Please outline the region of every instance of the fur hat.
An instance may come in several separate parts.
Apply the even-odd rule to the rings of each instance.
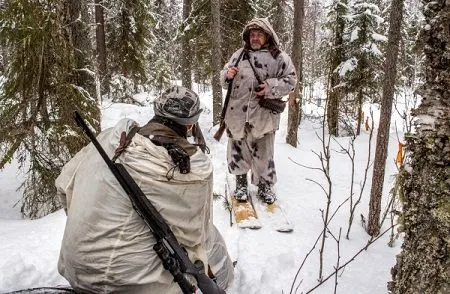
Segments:
[[[194,92],[184,87],[175,85],[167,89],[157,98],[153,101],[155,115],[168,118],[182,125],[191,125],[197,122],[203,109],[200,108],[200,101],[198,95]]]

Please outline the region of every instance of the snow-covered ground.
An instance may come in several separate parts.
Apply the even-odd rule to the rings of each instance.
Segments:
[[[321,211],[326,207],[326,196],[317,182],[327,188],[323,172],[305,167],[320,167],[320,162],[314,152],[321,153],[322,144],[317,135],[321,134],[320,121],[309,117],[304,119],[299,129],[298,148],[285,144],[287,111],[282,116],[282,123],[276,136],[275,159],[278,176],[277,192],[279,200],[295,227],[293,233],[280,233],[266,226],[259,230],[243,230],[230,225],[230,216],[220,199],[216,201],[214,207],[214,221],[226,240],[231,257],[237,261],[234,284],[229,294],[290,293],[294,278],[303,260],[310,250],[323,228]],[[21,195],[16,189],[24,177],[18,170],[18,163],[13,161],[0,174],[0,293],[35,287],[63,285],[68,283],[57,272],[57,262],[65,221],[64,211],[59,211],[37,220],[22,220],[19,206],[13,207]],[[387,293],[386,284],[390,279],[390,268],[395,264],[395,256],[400,250],[401,240],[397,240],[392,248],[386,245],[390,238],[385,235],[363,252],[338,275],[337,293],[368,294]],[[360,224],[360,214],[367,216],[371,181],[370,169],[361,203],[356,209],[354,222],[349,240],[344,238],[348,226],[349,202],[345,203],[336,214],[330,225],[331,232],[337,237],[342,227],[342,234],[339,249],[341,266],[364,246],[369,238]],[[225,176],[227,168],[225,154],[227,140],[225,136],[217,143],[212,137],[217,127],[212,127],[211,118],[212,100],[210,92],[200,93],[205,110],[199,120],[211,151],[210,157],[214,164],[215,192],[224,196]],[[350,195],[351,163],[346,155],[339,152],[340,148],[336,142],[331,139],[332,212]],[[104,102],[102,106],[102,128],[112,127],[121,117],[133,118],[142,125],[153,116],[152,106],[142,107]],[[305,293],[318,283],[319,263],[318,244],[298,274],[292,293]],[[355,161],[354,198],[359,195],[368,156],[368,133],[364,129],[355,142],[356,157]],[[330,236],[326,240],[324,253],[323,268],[324,277],[333,272],[338,256],[337,242]],[[397,135],[393,132],[390,137],[384,194],[388,194],[396,169],[394,162],[397,150]],[[335,281],[331,278],[312,293],[334,293]],[[147,94],[140,94],[137,98],[149,105],[153,98]],[[306,114],[321,113],[312,105],[305,105]],[[349,138],[341,137],[336,141],[347,147]],[[376,137],[374,133],[371,155],[373,161]],[[374,107],[376,124],[379,111]],[[388,201],[385,197],[382,206],[382,212]],[[390,226],[387,220],[383,228]]]

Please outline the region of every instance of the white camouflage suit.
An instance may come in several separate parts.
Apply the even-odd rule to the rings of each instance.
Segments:
[[[57,191],[67,212],[67,220],[59,258],[58,267],[60,274],[65,277],[78,293],[115,293],[178,294],[182,292],[170,273],[165,269],[153,248],[155,240],[148,227],[133,208],[128,197],[95,148],[92,143],[76,154],[74,158],[66,164],[56,182]],[[208,157],[197,148],[190,157],[191,171],[186,174],[180,174],[176,169],[170,182],[165,175],[175,166],[165,147],[155,145],[148,138],[136,133],[131,143],[118,159],[117,163],[122,163],[144,193],[166,221],[178,240],[185,248],[192,262],[199,259],[207,266],[209,264],[217,279],[217,283],[223,290],[229,286],[233,278],[233,266],[228,254],[223,238],[212,223],[212,190],[213,184],[212,165]],[[122,119],[115,127],[101,132],[97,139],[111,159],[118,145],[121,131],[128,132],[135,122],[129,119]]]
[[[246,174],[248,170],[252,171],[252,183],[257,186],[262,180],[270,185],[274,185],[277,179],[274,161],[274,134],[279,127],[280,115],[260,106],[254,88],[259,85],[248,60],[241,60],[238,65],[239,71],[233,79],[232,90],[225,119],[229,139],[227,150],[228,169],[231,174],[238,175]],[[265,31],[273,41],[273,45],[278,48],[279,40],[274,30],[266,18],[256,18],[249,22],[245,27],[242,34],[243,38],[247,45],[234,53],[221,72],[221,81],[224,89],[228,88],[228,83],[226,75],[228,68],[234,66],[244,47],[249,49],[250,61],[262,80],[267,84],[265,99],[278,99],[290,93],[294,88],[297,80],[294,66],[289,56],[285,52],[278,50],[279,54],[275,58],[267,46],[255,51],[249,48],[248,42],[249,28],[256,26]]]

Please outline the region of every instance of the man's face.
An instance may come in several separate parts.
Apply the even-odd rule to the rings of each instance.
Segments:
[[[261,49],[263,45],[267,42],[267,37],[265,33],[261,30],[255,29],[251,29],[250,32],[249,39],[250,37],[250,46],[253,50],[257,50]]]

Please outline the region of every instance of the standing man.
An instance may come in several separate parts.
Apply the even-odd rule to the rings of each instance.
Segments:
[[[202,260],[205,272],[215,275],[219,287],[225,291],[233,279],[233,266],[223,239],[212,222],[212,165],[209,158],[187,140],[188,130],[197,122],[202,110],[197,94],[183,87],[173,85],[154,101],[155,116],[141,129],[132,119],[122,119],[115,127],[102,131],[97,138],[107,154],[123,165],[172,230],[178,241],[185,249],[191,261]],[[58,263],[59,273],[66,278],[77,293],[153,293],[178,294],[182,292],[172,275],[164,267],[153,247],[156,241],[145,222],[133,208],[130,200],[91,142],[80,151],[64,167],[56,182],[57,192],[68,215]],[[191,282],[195,283],[192,276],[186,275]]]
[[[251,169],[251,180],[253,184],[258,186],[257,196],[269,204],[275,203],[276,197],[273,187],[277,180],[274,159],[274,141],[275,131],[279,129],[280,114],[259,105],[260,99],[279,99],[294,90],[297,81],[295,68],[289,56],[279,48],[279,40],[267,18],[254,18],[245,27],[242,34],[244,47],[236,51],[221,72],[222,86],[226,89],[228,82],[233,82],[231,94],[225,119],[229,139],[227,150],[228,169],[230,173],[236,175],[236,189],[234,195],[238,201],[247,201],[248,194],[247,172]],[[240,57],[238,66],[234,66]]]

